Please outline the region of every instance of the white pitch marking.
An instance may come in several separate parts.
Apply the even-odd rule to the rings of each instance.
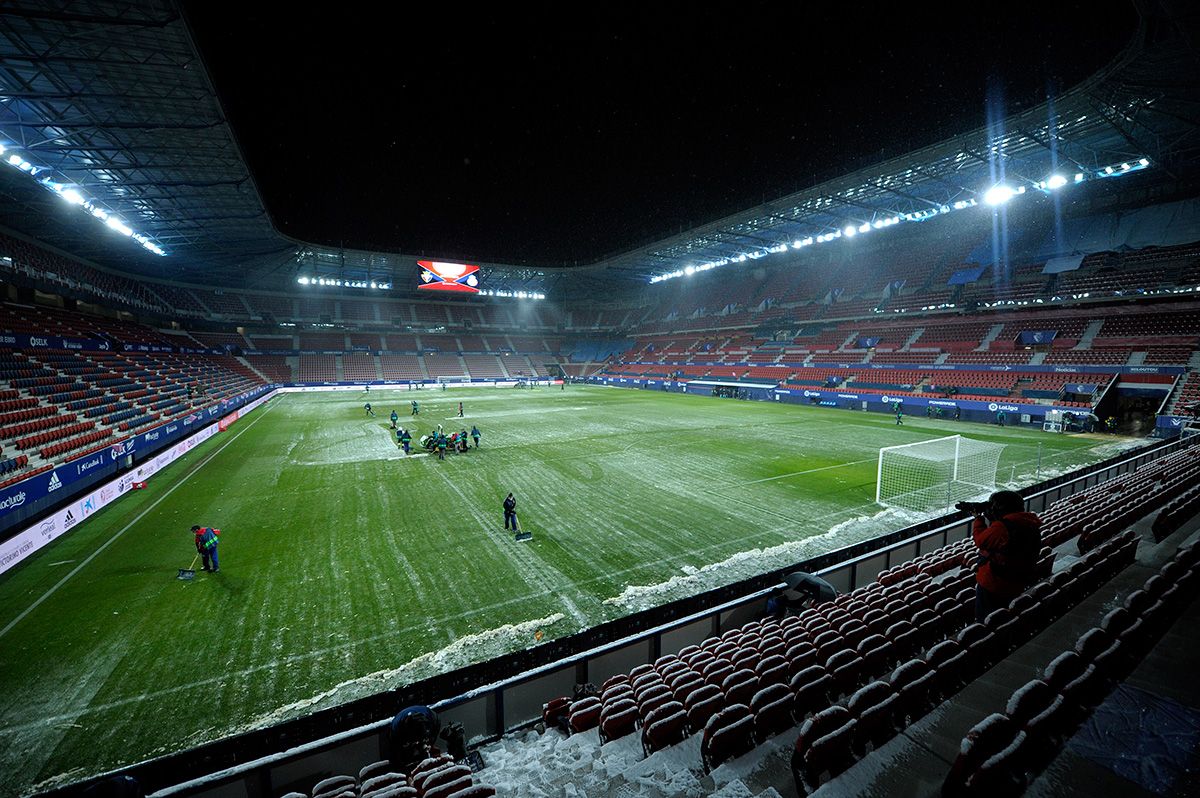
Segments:
[[[792,477],[855,465],[876,462],[876,458],[870,458],[817,468],[794,472],[786,474],[739,483],[733,483],[724,487],[739,487]]]

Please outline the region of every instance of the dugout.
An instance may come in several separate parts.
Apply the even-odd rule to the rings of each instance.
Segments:
[[[738,398],[750,400],[765,401],[772,400],[777,383],[753,383],[734,380],[692,380],[686,383],[685,392],[705,396],[722,396],[728,398]]]

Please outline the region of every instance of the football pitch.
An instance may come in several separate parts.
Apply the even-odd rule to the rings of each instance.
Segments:
[[[998,479],[1030,484],[1040,457],[1043,478],[1111,455],[1132,441],[1098,436],[1071,436],[912,417],[899,428],[892,416],[601,387],[371,391],[376,418],[365,415],[362,392],[281,395],[153,477],[147,489],[122,498],[0,580],[0,794],[25,793],[352,699],[535,643],[535,633],[555,638],[610,618],[863,540],[916,519],[873,504],[878,448],[954,434],[1005,444]],[[449,432],[478,425],[483,446],[461,455],[403,457],[386,418],[393,408],[418,437],[440,423]],[[192,523],[221,528],[220,572],[181,582],[175,574],[193,561]],[[531,542],[517,543],[504,531],[501,502],[511,490]],[[409,416],[413,397],[422,405],[419,418]]]

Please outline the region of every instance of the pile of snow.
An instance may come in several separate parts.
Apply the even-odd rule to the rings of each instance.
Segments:
[[[616,605],[631,611],[653,607],[674,599],[691,595],[780,568],[787,567],[810,557],[876,537],[881,533],[913,524],[932,516],[896,508],[889,508],[871,515],[859,516],[837,524],[824,533],[766,548],[759,548],[737,553],[724,560],[697,568],[690,566],[682,568],[683,573],[659,584],[627,586],[620,595],[606,599],[605,604]]]
[[[428,652],[396,668],[382,670],[342,682],[321,693],[280,707],[228,732],[234,734],[264,727],[329,706],[376,694],[475,663],[494,658],[524,647],[533,641],[535,633],[563,620],[565,616],[560,612],[546,617],[503,626],[459,638],[440,650]]]
[[[693,735],[681,743],[644,758],[638,733],[632,734],[600,747],[597,730],[565,737],[553,729],[540,734],[533,730],[512,735],[479,750],[487,767],[477,775],[480,781],[496,788],[501,795],[522,798],[670,798],[677,796],[684,798],[779,798],[781,792],[768,784],[755,789],[746,784],[755,782],[743,774],[752,774],[763,759],[764,749],[787,747],[787,734],[735,762],[718,768],[712,775],[704,775],[700,753],[700,735]]]

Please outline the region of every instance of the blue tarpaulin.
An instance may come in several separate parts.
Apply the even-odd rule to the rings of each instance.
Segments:
[[[1055,274],[1077,270],[1080,266],[1085,256],[1081,254],[1063,256],[1050,259],[1043,268],[1042,273],[1047,274]]]

